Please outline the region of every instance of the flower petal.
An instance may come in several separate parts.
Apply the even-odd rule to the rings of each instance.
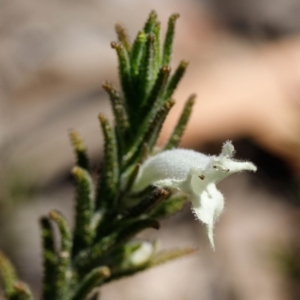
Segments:
[[[223,145],[222,147],[221,156],[228,157],[226,158],[230,158],[234,155],[235,151],[234,146],[233,146],[231,141],[226,141]]]
[[[192,206],[192,210],[196,217],[206,225],[208,237],[210,241],[212,247],[214,250],[213,230],[214,224],[217,219],[220,215],[223,210],[224,206],[224,198],[222,194],[217,189],[214,183],[209,183],[206,188],[201,194],[193,194],[191,198]]]

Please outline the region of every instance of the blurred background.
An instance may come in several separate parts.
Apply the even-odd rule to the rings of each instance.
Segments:
[[[146,1],[94,0],[86,1],[52,0],[0,0],[0,247],[14,262],[23,280],[28,282],[38,296],[41,286],[41,250],[39,237],[38,218],[53,208],[60,209],[72,221],[74,191],[69,173],[74,161],[67,133],[73,128],[79,131],[85,139],[96,171],[101,159],[102,140],[97,119],[100,111],[110,116],[109,102],[100,84],[106,79],[117,84],[117,63],[114,51],[110,47],[110,42],[115,39],[114,24],[118,22],[125,24],[133,39],[152,9],[156,10],[165,30],[168,17],[175,12],[180,13],[175,40],[174,69],[180,59],[189,59],[190,66],[175,96],[177,103],[167,121],[161,137],[161,144],[165,141],[178,117],[184,102],[192,92],[198,95],[194,112],[181,145],[212,154],[219,153],[223,141],[230,139],[234,141],[238,157],[253,161],[259,168],[258,174],[241,174],[230,177],[219,185],[226,198],[226,209],[216,226],[215,234],[216,252],[211,251],[203,226],[196,222],[188,207],[181,213],[163,222],[160,232],[145,232],[144,237],[148,239],[160,239],[162,248],[196,246],[200,250],[194,255],[102,288],[102,299],[139,299],[269,300],[289,300],[300,299],[300,214],[298,177],[300,166],[300,3],[296,0],[190,0],[178,2],[174,0]]]

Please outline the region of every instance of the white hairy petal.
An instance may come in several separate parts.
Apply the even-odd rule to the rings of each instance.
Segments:
[[[192,206],[192,210],[197,218],[203,222],[206,226],[209,239],[212,246],[214,248],[213,235],[213,227],[216,220],[222,212],[224,205],[224,196],[216,189],[216,183],[233,173],[239,172],[245,170],[256,171],[256,166],[250,162],[243,162],[232,159],[234,152],[234,148],[231,142],[227,142],[223,145],[221,154],[218,156],[209,156],[192,150],[182,149],[177,149],[165,151],[151,157],[142,164],[138,176],[134,185],[134,191],[139,191],[151,184],[162,187],[167,187],[177,189],[189,195]]]
[[[221,213],[224,207],[224,198],[220,191],[218,191],[214,183],[209,183],[206,188],[201,194],[193,194],[191,197],[192,206],[192,210],[196,217],[200,220],[206,225],[208,237],[210,241],[212,247],[214,250],[213,229],[214,223]]]
[[[163,185],[165,180],[168,183],[167,187],[174,184],[174,187],[177,187],[176,184],[185,180],[188,174],[193,167],[197,167],[197,169],[200,173],[209,163],[210,159],[208,156],[198,152],[192,150],[184,149],[176,149],[172,150],[168,150],[151,157],[142,164],[138,177],[135,183],[134,190],[140,190],[148,186],[149,184]],[[161,184],[156,183],[161,182]]]

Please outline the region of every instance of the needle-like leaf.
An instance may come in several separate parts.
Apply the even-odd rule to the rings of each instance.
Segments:
[[[41,231],[43,250],[43,265],[44,269],[43,282],[43,300],[51,300],[55,299],[56,295],[56,291],[54,287],[56,280],[58,269],[58,257],[55,250],[54,234],[52,226],[50,221],[48,217],[43,217],[40,221]]]
[[[77,191],[76,192],[76,203],[75,220],[75,224],[73,236],[73,244],[72,255],[74,256],[82,249],[86,247],[91,244],[93,236],[92,226],[92,219],[94,211],[94,188],[92,180],[88,172],[78,167],[73,168],[72,173],[76,182]]]
[[[163,47],[163,51],[162,64],[165,65],[170,65],[171,61],[172,51],[174,37],[175,31],[175,25],[176,21],[179,17],[179,14],[174,14],[169,18],[167,32],[165,38],[164,44]]]
[[[96,209],[105,208],[109,208],[113,209],[115,207],[116,203],[115,203],[118,185],[119,183],[119,168],[118,155],[117,144],[115,134],[108,121],[106,117],[100,113],[99,118],[104,138],[104,154],[103,165],[100,172],[98,187],[96,198]]]
[[[75,152],[76,158],[76,165],[84,169],[89,170],[89,161],[87,153],[86,148],[82,139],[78,132],[74,130],[71,130],[69,133],[70,139]]]
[[[196,95],[192,94],[186,102],[180,117],[165,147],[165,150],[173,149],[179,145],[181,139],[186,127],[191,114],[194,103],[195,103]]]

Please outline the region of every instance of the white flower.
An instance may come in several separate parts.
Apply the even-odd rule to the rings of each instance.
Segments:
[[[144,241],[140,246],[139,248],[134,251],[131,255],[129,260],[132,265],[137,267],[140,266],[141,266],[147,263],[153,255],[155,250],[155,247],[152,243]]]
[[[245,170],[256,171],[256,166],[250,162],[239,161],[232,159],[234,152],[234,148],[231,142],[228,141],[223,144],[221,155],[217,156],[209,156],[192,150],[182,149],[175,149],[162,152],[148,159],[142,164],[137,178],[134,185],[134,191],[139,191],[151,184],[160,187],[167,187],[182,191],[189,196],[192,206],[192,210],[197,219],[201,220],[206,226],[208,235],[212,248],[214,248],[213,233],[213,227],[216,220],[221,213],[224,207],[224,198],[220,191],[216,188],[216,184],[221,180],[231,174]]]

